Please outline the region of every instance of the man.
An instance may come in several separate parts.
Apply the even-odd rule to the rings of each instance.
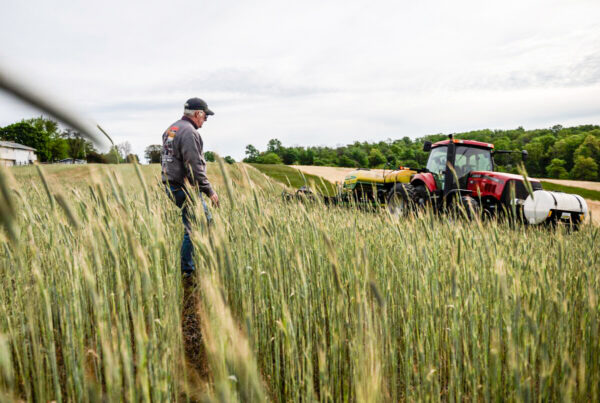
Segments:
[[[187,207],[190,200],[190,189],[186,187],[186,182],[209,197],[214,206],[218,207],[219,200],[206,175],[206,162],[203,155],[203,142],[197,130],[202,127],[208,116],[215,115],[208,107],[205,101],[199,98],[191,98],[185,104],[183,117],[171,125],[163,134],[162,165],[162,181],[166,184],[167,192],[178,207],[182,209],[182,219],[184,226],[184,236],[181,248],[181,269],[184,276],[190,276],[195,269],[193,258],[193,247],[190,237],[190,212]],[[210,222],[210,213],[200,193],[200,199],[204,207],[207,218]]]

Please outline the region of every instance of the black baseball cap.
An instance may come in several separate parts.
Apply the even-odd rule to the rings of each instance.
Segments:
[[[203,100],[199,98],[195,97],[196,98],[191,98],[186,101],[185,106],[184,104],[185,109],[192,110],[201,110],[205,111],[206,115],[214,115],[214,112],[213,112],[208,108],[207,103]]]

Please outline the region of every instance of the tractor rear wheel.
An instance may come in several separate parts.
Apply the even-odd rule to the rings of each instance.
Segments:
[[[415,188],[410,183],[404,183],[400,184],[397,184],[392,187],[388,193],[387,198],[387,208],[391,215],[404,216],[408,215],[410,211],[414,211],[417,198],[417,193]]]

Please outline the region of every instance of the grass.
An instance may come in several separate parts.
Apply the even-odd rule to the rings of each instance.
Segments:
[[[334,184],[318,176],[304,173],[294,168],[285,165],[277,164],[248,164],[272,178],[294,189],[297,189],[303,186],[307,186],[316,191],[329,196],[333,196],[337,194],[337,190]]]
[[[198,314],[210,377],[198,377],[187,363],[181,326],[182,287],[178,271],[178,253],[182,232],[179,213],[157,183],[158,166],[142,167],[140,177],[131,165],[92,168],[87,179],[77,168],[45,172],[47,187],[32,168],[13,170],[14,181],[4,173],[0,180],[0,308],[0,391],[3,400],[56,401],[142,400],[275,401],[385,401],[450,400],[596,401],[600,400],[599,321],[600,270],[599,227],[585,225],[576,233],[485,222],[452,221],[427,214],[402,220],[387,215],[312,204],[281,203],[281,186],[251,167],[237,164],[222,169],[211,163],[208,174],[222,199],[221,209],[213,209],[214,225],[208,228],[200,219],[192,236],[196,249]]]
[[[572,193],[577,194],[581,196],[586,199],[600,201],[600,192],[594,190],[577,187],[568,186],[547,182],[542,181],[542,186],[544,190],[564,192],[565,193]]]

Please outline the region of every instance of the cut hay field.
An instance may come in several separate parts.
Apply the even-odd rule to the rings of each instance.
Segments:
[[[381,212],[366,212],[317,204],[282,203],[283,186],[250,166],[210,164],[208,174],[223,201],[220,209],[212,209],[215,223],[209,228],[199,213],[192,238],[196,248],[197,287],[183,289],[178,266],[182,228],[179,213],[158,183],[159,166],[47,166],[42,179],[34,167],[0,170],[0,401],[357,401],[362,402],[443,400],[598,401],[600,397],[600,247],[600,228],[586,224],[575,234],[490,222],[451,220],[426,214],[401,220]]]

